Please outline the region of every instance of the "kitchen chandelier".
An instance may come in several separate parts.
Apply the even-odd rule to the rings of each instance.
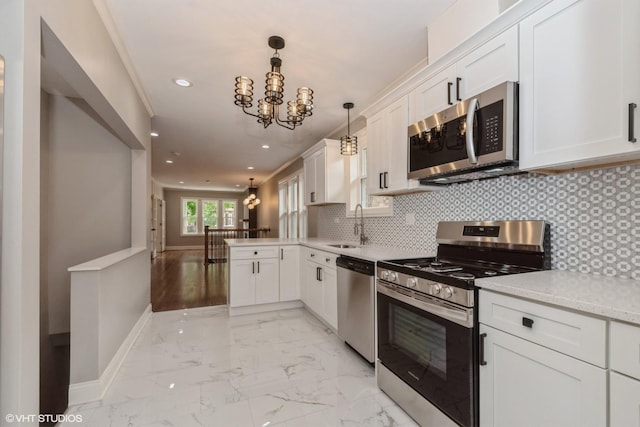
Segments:
[[[348,118],[347,127],[347,135],[340,138],[340,151],[341,155],[349,156],[357,154],[358,148],[357,136],[350,136],[350,119],[349,110],[353,108],[354,104],[350,102],[343,104],[343,108],[347,109]]]
[[[245,76],[236,76],[235,93],[235,105],[241,107],[244,113],[258,118],[258,122],[266,128],[274,122],[283,127],[292,130],[297,126],[301,125],[304,118],[312,115],[313,103],[313,90],[307,87],[300,87],[297,91],[296,99],[287,102],[287,112],[286,119],[280,119],[279,108],[283,103],[284,77],[280,70],[282,62],[277,51],[284,48],[285,42],[281,36],[271,36],[268,40],[269,47],[276,49],[270,61],[271,71],[266,74],[265,97],[258,100],[258,115],[245,110],[253,105],[253,80]]]
[[[253,191],[253,182],[254,178],[249,178],[250,180],[249,194],[243,201],[243,205],[247,206],[247,208],[251,210],[252,209],[256,207],[261,202],[260,200]]]

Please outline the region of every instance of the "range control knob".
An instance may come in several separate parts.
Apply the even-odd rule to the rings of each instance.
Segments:
[[[453,291],[451,287],[447,286],[443,288],[443,297],[447,299],[451,298],[453,294]]]
[[[409,288],[415,288],[417,285],[417,279],[415,278],[408,278],[406,282],[406,286]]]
[[[431,288],[431,292],[433,295],[437,295],[441,293],[442,288],[440,284],[433,284]]]
[[[389,276],[389,280],[393,282],[397,282],[398,278],[398,276],[396,272],[390,272]]]
[[[382,270],[380,273],[380,278],[384,280],[387,280],[389,276],[389,271],[387,270]]]

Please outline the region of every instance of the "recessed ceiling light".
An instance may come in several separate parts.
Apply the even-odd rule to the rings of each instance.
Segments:
[[[179,181],[180,184],[184,184],[186,182],[182,181]]]
[[[271,147],[270,146],[265,144],[263,145],[262,146],[263,149],[267,149]]]
[[[154,137],[158,137],[159,135],[159,133],[155,131],[151,131],[150,134],[150,136]]]
[[[176,85],[183,87],[188,87],[192,86],[192,83],[189,81],[185,79],[175,79],[173,80]]]
[[[165,160],[166,163],[171,164],[173,163],[173,160]]]
[[[252,170],[255,168],[252,166],[250,166],[246,169]]]
[[[237,184],[234,186],[239,187],[240,187],[240,184]]]

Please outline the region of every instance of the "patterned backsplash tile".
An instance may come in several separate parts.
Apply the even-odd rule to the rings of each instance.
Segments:
[[[371,243],[430,253],[436,253],[435,234],[438,220],[482,220],[525,219],[546,220],[551,226],[552,268],[627,278],[640,279],[640,164],[613,168],[553,175],[519,175],[453,185],[439,192],[413,194],[394,197],[394,217],[365,218],[365,231]],[[322,206],[318,218],[318,237],[356,241],[353,231],[354,219],[345,217],[345,205]],[[406,225],[407,214],[415,214],[415,225]]]

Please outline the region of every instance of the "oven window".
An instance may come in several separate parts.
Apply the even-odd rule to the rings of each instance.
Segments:
[[[394,305],[390,307],[390,344],[396,347],[410,358],[416,361],[432,373],[445,380],[447,375],[446,341],[446,331],[445,327],[399,306]]]

